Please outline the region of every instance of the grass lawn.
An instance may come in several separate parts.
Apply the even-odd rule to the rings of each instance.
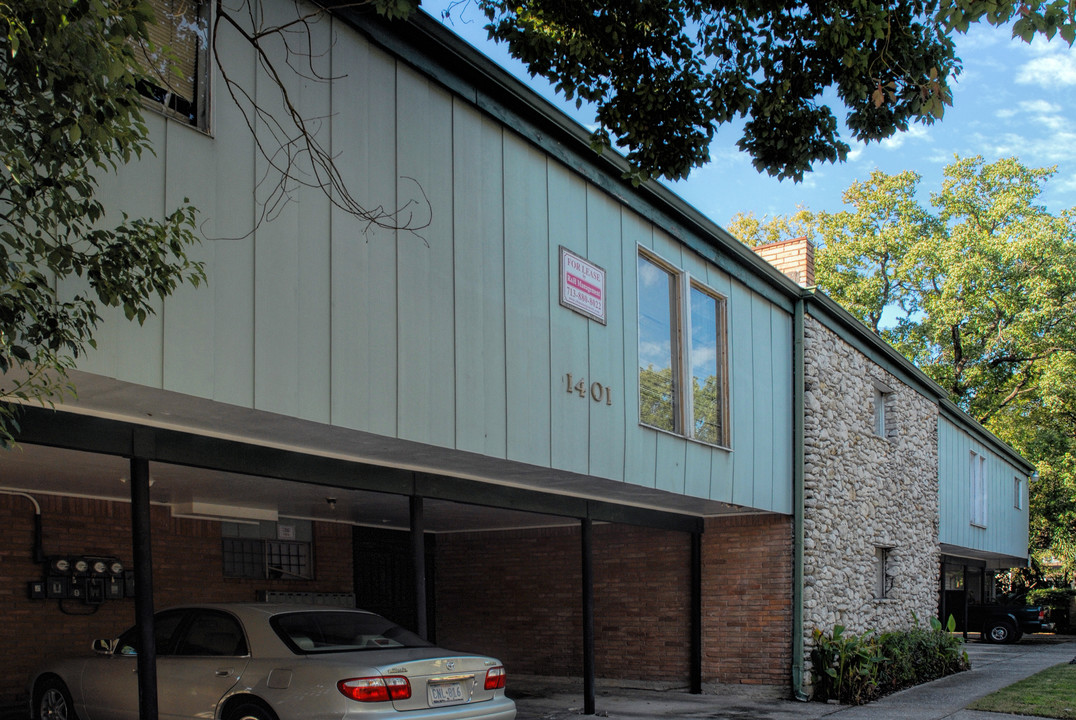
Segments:
[[[968,709],[995,712],[1039,716],[1051,718],[1076,719],[1076,665],[1066,663],[1055,666],[985,697],[970,705]]]

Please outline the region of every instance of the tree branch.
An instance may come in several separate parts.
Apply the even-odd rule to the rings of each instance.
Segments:
[[[264,44],[266,40],[276,37],[284,43],[285,63],[297,76],[320,82],[330,82],[332,78],[322,77],[313,67],[314,48],[311,26],[328,13],[325,8],[303,13],[296,2],[296,19],[277,25],[262,26],[257,23],[252,6],[245,0],[239,9],[246,8],[252,29],[248,29],[222,1],[218,0],[212,36],[213,57],[228,93],[243,117],[259,155],[266,161],[267,167],[257,186],[270,188],[255,224],[255,229],[264,221],[273,219],[294,198],[297,190],[304,187],[321,191],[333,206],[361,220],[364,234],[374,227],[413,233],[429,245],[420,233],[432,223],[432,207],[424,190],[419,186],[418,197],[412,197],[394,209],[368,205],[351,193],[337,164],[337,157],[317,137],[327,118],[305,115],[293,99],[279,66]],[[232,76],[221,52],[223,22],[254,50],[259,67],[266,73],[279,101],[283,117],[279,117],[267,107],[261,96],[257,97]],[[291,64],[292,51],[288,34],[301,31],[306,37],[306,56],[310,62],[311,76],[300,73]],[[258,136],[259,127],[271,137],[271,143]],[[354,3],[343,7],[370,6],[367,1]],[[420,212],[416,206],[424,206],[426,211]]]

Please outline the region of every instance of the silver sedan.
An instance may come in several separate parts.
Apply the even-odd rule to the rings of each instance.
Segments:
[[[516,713],[514,702],[505,696],[505,668],[491,657],[455,653],[434,646],[401,627],[372,613],[339,608],[261,604],[215,604],[168,609],[155,616],[159,714],[162,719],[237,720],[472,720],[514,720]],[[95,657],[54,661],[31,677],[30,692],[33,720],[138,720],[137,633],[134,627],[115,640],[94,642]]]

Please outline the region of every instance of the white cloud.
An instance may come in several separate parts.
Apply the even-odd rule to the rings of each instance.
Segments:
[[[1069,53],[1054,53],[1039,57],[1023,65],[1017,75],[1016,80],[1017,84],[1032,84],[1052,89],[1056,89],[1060,86],[1076,85],[1076,56]]]
[[[985,155],[997,157],[1005,157],[1016,156],[1029,163],[1046,163],[1050,164],[1076,160],[1076,132],[1063,131],[1043,136],[1029,136],[1013,133],[998,134],[991,139],[989,150]]]
[[[908,140],[930,140],[930,136],[926,128],[921,125],[911,125],[907,131],[899,132],[881,142],[881,147],[887,150],[895,150],[900,149]]]
[[[1039,99],[1034,100],[1021,101],[1018,106],[1020,111],[1036,114],[1051,114],[1060,112],[1062,109],[1060,105]]]
[[[858,161],[863,155],[867,148],[866,144],[858,141],[854,141],[850,143],[850,149],[847,155],[847,162],[853,162]]]

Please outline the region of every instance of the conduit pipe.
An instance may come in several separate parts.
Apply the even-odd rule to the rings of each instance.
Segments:
[[[0,490],[0,494],[19,497],[29,500],[34,505],[34,533],[32,555],[33,562],[40,564],[45,562],[46,559],[43,548],[42,525],[42,515],[40,505],[33,496],[25,492],[20,491]]]

